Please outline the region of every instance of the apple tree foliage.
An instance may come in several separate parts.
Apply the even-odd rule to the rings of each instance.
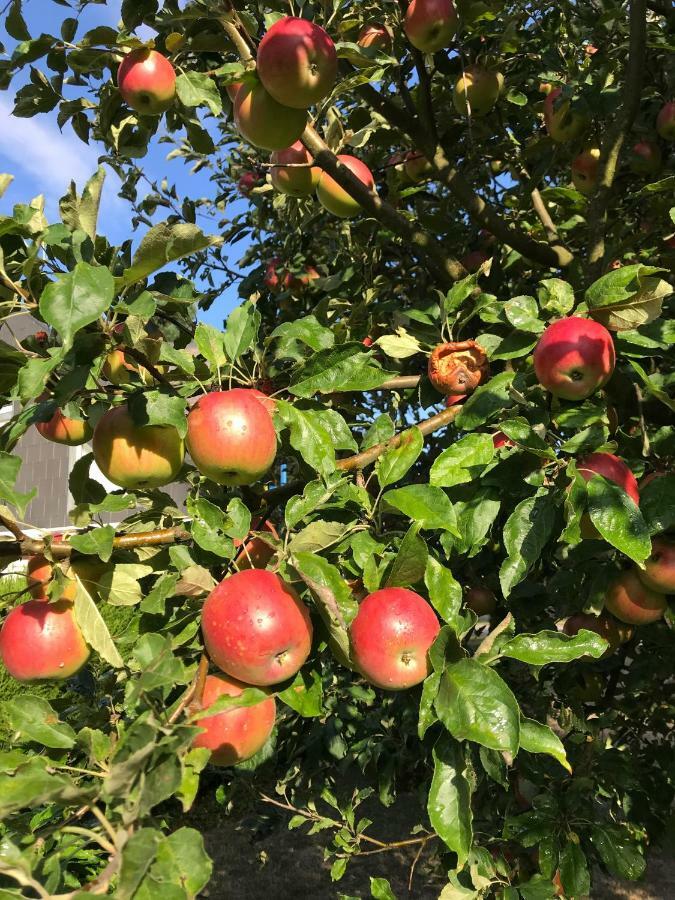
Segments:
[[[211,862],[188,813],[213,786],[225,807],[243,779],[254,791],[271,780],[294,813],[290,826],[324,831],[336,883],[352,857],[368,849],[379,827],[355,813],[365,794],[341,794],[343,775],[359,769],[387,808],[400,788],[424,793],[416,845],[434,865],[443,899],[586,897],[596,865],[623,880],[642,876],[647,848],[663,837],[673,797],[672,618],[641,628],[615,653],[594,632],[563,636],[555,625],[576,611],[601,611],[606,587],[619,568],[646,560],[652,536],[675,528],[675,474],[644,488],[639,510],[602,478],[587,484],[575,475],[575,459],[599,449],[620,454],[637,476],[669,471],[675,454],[672,303],[675,227],[673,145],[662,142],[663,169],[649,176],[632,171],[630,147],[641,138],[653,139],[656,114],[675,93],[675,23],[668,3],[609,0],[539,4],[470,0],[458,3],[461,24],[450,49],[425,58],[406,42],[401,25],[406,2],[292,4],[327,29],[338,45],[340,78],[313,121],[329,162],[337,151],[359,156],[374,172],[380,201],[349,222],[332,218],[316,201],[285,198],[269,184],[268,155],[242,142],[233,124],[227,84],[256,77],[243,55],[290,4],[193,0],[123,0],[120,25],[84,31],[77,17],[87,0],[55,3],[63,15],[59,34],[31,33],[15,0],[4,17],[12,50],[0,60],[0,80],[21,118],[56,112],[59,125],[100,150],[101,169],[62,197],[59,222],[48,222],[39,197],[0,218],[0,300],[7,327],[0,349],[1,397],[17,411],[0,432],[0,496],[4,522],[23,521],[31,495],[17,492],[18,441],[55,408],[95,421],[123,394],[141,422],[173,425],[184,435],[188,399],[222,386],[257,386],[276,395],[279,455],[267,483],[224,489],[184,466],[185,505],[161,490],[107,493],[90,475],[91,453],[78,462],[70,475],[74,551],[105,563],[100,581],[78,595],[75,614],[94,655],[85,671],[56,690],[21,688],[3,700],[0,763],[0,897],[81,897],[108,891],[118,898],[195,897],[210,880]],[[274,738],[256,759],[230,770],[208,770],[208,752],[190,747],[199,725],[184,708],[202,651],[199,613],[207,592],[233,569],[235,545],[262,516],[276,523],[272,567],[300,591],[317,625],[313,655],[292,683],[278,686],[279,712]],[[363,594],[385,586],[409,586],[430,600],[444,626],[430,654],[432,671],[422,687],[398,694],[377,691],[350,667],[349,626]],[[547,323],[571,313],[595,316],[614,330],[618,366],[607,388],[578,403],[552,399],[533,376],[532,351]],[[148,25],[178,71],[177,101],[163,118],[139,117],[122,103],[114,80],[121,55],[142,43],[135,30]],[[471,338],[488,351],[491,375],[467,401],[448,410],[426,379],[427,356],[441,341]],[[477,119],[456,113],[451,91],[464,66],[478,62],[500,69],[506,84],[494,111]],[[146,178],[143,155],[158,135],[170,156],[209,176],[210,191],[195,197]],[[543,82],[559,86],[590,125],[572,144],[553,143],[542,126]],[[135,212],[126,242],[113,247],[97,212],[106,169],[114,169]],[[570,186],[570,162],[590,141],[602,148],[605,184],[589,199]],[[122,345],[150,375],[112,389],[100,375],[107,352]],[[387,21],[395,38],[390,51],[362,50],[355,42],[362,25]],[[463,594],[476,585],[495,592],[498,607],[487,625],[466,607]],[[48,341],[11,341],[12,318],[23,311],[44,322]],[[242,299],[221,330],[197,320],[226,290]],[[406,180],[398,157],[412,149],[433,161],[427,181]],[[580,521],[588,511],[603,540],[581,539]],[[470,275],[460,261],[479,249],[486,260]],[[172,528],[168,543],[150,546],[144,534]],[[394,896],[386,881],[374,879],[373,897]],[[442,414],[424,435],[414,425]],[[238,182],[253,173],[242,205]],[[279,282],[264,278],[274,259]],[[495,449],[497,429],[510,441]],[[303,284],[308,265],[320,276]]]

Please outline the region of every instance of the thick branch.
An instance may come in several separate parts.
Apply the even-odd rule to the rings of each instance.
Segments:
[[[377,390],[401,390],[415,388],[420,384],[421,376],[400,376],[392,379],[382,384]]]
[[[588,260],[590,280],[595,280],[601,273],[605,250],[605,235],[608,209],[623,145],[637,115],[639,108],[646,62],[645,57],[647,29],[646,22],[646,0],[630,0],[630,29],[629,54],[625,75],[623,103],[606,135],[601,147],[599,187],[589,207],[587,219],[591,242]]]
[[[167,529],[162,529],[149,532],[132,533],[120,535],[113,539],[113,549],[128,549],[166,545],[191,540],[191,535],[182,527]],[[19,558],[33,556],[44,552],[47,547],[47,541],[34,539],[27,538],[23,540],[7,541],[0,541],[0,558]],[[65,541],[51,544],[50,553],[55,560],[69,559],[77,551]]]
[[[384,453],[399,446],[405,432],[401,432],[386,442],[378,444],[365,451],[337,462],[337,468],[343,471],[351,471],[363,468],[373,463]],[[456,405],[416,425],[424,437],[449,425],[457,416],[462,409],[462,405]]]

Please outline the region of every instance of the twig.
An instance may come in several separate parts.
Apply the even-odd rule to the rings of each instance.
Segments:
[[[170,381],[149,361],[146,355],[136,349],[125,346],[123,350],[124,354],[130,357],[139,363],[154,377],[156,381],[164,385],[176,396],[180,396],[180,394]]]
[[[378,388],[375,390],[399,390],[415,388],[421,383],[421,376],[399,376],[384,383]]]
[[[191,535],[182,526],[168,529],[161,529],[149,532],[142,532],[126,534],[115,537],[113,541],[113,549],[132,549],[140,547],[150,547],[176,543],[191,540]],[[8,541],[0,541],[0,558],[17,558],[33,556],[44,552],[47,547],[47,542],[43,540],[25,538],[24,540]],[[69,559],[76,550],[65,542],[51,543],[50,550],[51,554],[55,560]]]
[[[16,521],[12,517],[5,514],[0,514],[0,523],[12,534],[13,534],[17,541],[23,541],[28,539]]]
[[[202,701],[204,688],[209,666],[209,660],[205,653],[202,653],[198,667],[192,682],[188,689],[184,694],[176,708],[169,718],[169,724],[173,724],[177,721],[184,710],[191,704],[193,700],[199,705]]]

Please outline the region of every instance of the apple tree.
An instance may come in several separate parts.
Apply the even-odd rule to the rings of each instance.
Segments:
[[[124,0],[118,27],[83,28],[89,0],[53,1],[63,17],[58,34],[30,33],[19,0],[12,0],[4,17],[10,51],[0,62],[2,88],[13,93],[16,117],[56,113],[59,125],[100,149],[100,169],[61,198],[59,222],[48,222],[39,196],[5,213],[0,226],[1,394],[15,412],[0,430],[1,557],[27,562],[27,587],[3,596],[0,782],[0,892],[3,897],[196,897],[211,878],[211,862],[191,813],[209,791],[236,808],[239,787],[288,813],[290,827],[322,832],[336,897],[350,859],[405,847],[438,874],[442,899],[588,897],[598,866],[620,879],[640,879],[647,851],[666,831],[673,797],[672,611],[667,597],[675,592],[674,331],[670,323],[675,259],[673,14],[668,3],[609,0],[538,5],[489,0],[432,0],[314,3]],[[87,447],[70,474],[72,529],[60,540],[30,530],[30,493],[19,488],[23,435],[36,427],[45,440]],[[400,789],[423,796],[414,832],[386,842],[358,808],[374,791],[381,822]],[[189,169],[208,173],[209,192],[193,196],[148,175],[143,157],[157,140]],[[113,245],[98,209],[106,177],[133,207],[126,241]],[[206,323],[224,295],[240,299],[221,329]],[[30,314],[37,333],[18,339],[11,323]],[[385,878],[371,880],[372,897],[395,896]],[[354,771],[368,787],[345,789]]]

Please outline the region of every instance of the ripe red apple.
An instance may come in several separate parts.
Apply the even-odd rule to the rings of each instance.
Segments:
[[[657,116],[656,125],[657,131],[660,137],[667,141],[675,141],[675,101],[668,101],[662,108]]]
[[[230,99],[233,103],[236,99],[237,94],[239,90],[243,85],[243,82],[234,82],[226,85],[226,90]]]
[[[364,49],[370,48],[387,52],[391,51],[392,43],[392,37],[390,31],[384,24],[378,23],[371,23],[365,25],[361,30],[357,39],[357,44]]]
[[[273,166],[271,170],[271,177],[272,183],[276,190],[293,197],[304,197],[310,195],[317,187],[321,173],[318,167],[312,166],[313,158],[299,140],[290,147],[272,154],[271,159]]]
[[[487,262],[490,257],[488,254],[481,250],[473,250],[464,256],[460,261],[466,271],[472,274],[478,272],[482,265]]]
[[[291,109],[283,106],[268,93],[261,83],[248,83],[241,87],[234,102],[234,116],[235,124],[240,134],[255,147],[274,151],[283,150],[296,142],[302,134],[307,124],[307,112],[302,109]]]
[[[41,345],[45,345],[48,343],[49,337],[48,333],[44,330],[40,330],[35,333],[34,338],[36,342]]]
[[[372,684],[386,690],[401,690],[409,688],[421,682],[431,672],[428,652],[440,630],[439,622],[431,606],[419,595],[410,590],[401,588],[385,588],[369,595],[360,605],[357,615],[351,624],[350,631],[353,660],[364,677]]]
[[[256,388],[251,388],[250,391],[251,395],[257,399],[265,408],[272,417],[276,411],[277,405],[275,399],[266,392]],[[269,389],[273,390],[273,387]]]
[[[544,102],[544,118],[548,133],[554,141],[564,143],[574,140],[580,136],[586,128],[588,123],[586,117],[578,112],[571,110],[571,100],[559,100],[562,94],[562,88],[558,87],[550,91],[547,95]]]
[[[638,142],[632,147],[630,155],[630,168],[635,174],[642,175],[652,175],[656,174],[661,170],[662,164],[662,155],[660,147],[655,141],[643,140]]]
[[[600,452],[590,454],[578,462],[577,467],[579,473],[587,483],[595,474],[599,474],[621,487],[637,505],[640,499],[637,481],[629,467],[620,459],[613,454]]]
[[[599,148],[588,148],[581,153],[573,160],[571,168],[572,181],[576,189],[585,196],[590,196],[594,194],[597,188],[599,179],[599,165],[601,152]]]
[[[414,183],[419,183],[425,180],[432,174],[433,170],[427,158],[422,154],[417,151],[409,151],[405,157],[404,171],[407,177]]]
[[[266,33],[258,48],[257,59],[258,74],[265,88],[279,104],[303,111],[318,103],[332,91],[337,77],[337,54],[333,41],[323,28],[305,19],[292,17],[286,17],[277,21]],[[289,146],[294,141],[288,141],[285,146]]]
[[[637,573],[645,586],[654,591],[670,594],[675,592],[675,541],[664,536],[654,537],[652,544],[652,553],[645,563],[644,571],[638,569]]]
[[[363,339],[362,343],[366,348],[370,348],[374,345],[374,341],[372,337],[371,336],[367,336],[367,337]]]
[[[321,175],[317,189],[317,196],[321,204],[332,214],[341,218],[352,218],[361,212],[361,205],[331,177],[324,171]],[[375,181],[369,168],[361,160],[349,155],[343,154],[338,156],[340,163],[346,167],[371,191],[375,191]]]
[[[120,93],[127,104],[135,110],[146,115],[160,115],[170,107],[175,99],[176,87],[176,76],[174,68],[167,58],[157,51],[144,48],[139,48],[127,54],[118,68],[118,85]]]
[[[514,442],[510,439],[501,431],[497,431],[492,435],[493,445],[496,450],[500,449],[503,447],[511,447],[515,446]]]
[[[248,684],[264,686],[279,683],[295,675],[310,654],[313,630],[308,611],[291,586],[285,583],[274,573],[250,568],[225,578],[211,593],[204,604],[202,616],[202,631],[207,651],[214,664],[227,674]]]
[[[274,697],[270,697],[252,706],[227,709],[213,715],[198,719],[195,724],[206,730],[195,738],[192,746],[211,749],[210,764],[220,766],[233,766],[255,755],[266,743],[273,730],[276,716],[276,706]],[[220,696],[238,697],[249,686],[222,675],[208,675],[205,682],[201,708],[207,710]]]
[[[456,405],[457,405],[467,399],[467,394],[452,394],[445,397],[444,402],[447,409]]]
[[[66,679],[81,669],[89,657],[89,650],[75,619],[72,602],[63,598],[52,604],[43,600],[30,600],[11,610],[7,616],[0,631],[0,657],[10,675],[20,681],[29,681],[43,679]]]
[[[238,189],[241,194],[248,197],[253,190],[259,183],[259,177],[253,172],[246,172],[238,179]]]
[[[483,348],[473,340],[454,342],[438,345],[430,356],[428,364],[428,377],[433,387],[443,395],[461,394],[465,395],[473,392],[489,374],[489,365],[487,355]]]
[[[452,0],[413,0],[408,4],[404,25],[405,34],[413,47],[425,53],[434,53],[449,46],[457,30],[458,22],[458,17]]]
[[[501,73],[490,71],[479,66],[470,66],[456,81],[453,94],[453,103],[457,112],[464,116],[470,114],[475,117],[480,117],[488,114],[493,108],[497,102],[504,85],[504,78]]]
[[[539,340],[534,352],[534,365],[537,378],[540,384],[555,396],[568,400],[584,400],[605,384],[613,374],[615,363],[615,352],[611,335],[605,327],[590,319],[573,316],[551,323]]]
[[[201,397],[189,412],[187,421],[188,429],[186,442],[192,460],[201,473],[219,484],[236,485],[252,484],[264,476],[273,464],[277,448],[276,433],[270,412],[251,389],[237,388],[229,391],[211,392]]]
[[[577,613],[567,618],[563,626],[563,632],[567,635],[574,637],[582,630],[588,630],[594,632],[607,641],[609,645],[602,657],[607,656],[614,652],[621,644],[629,640],[632,636],[633,632],[632,628],[627,628],[605,614],[598,616],[584,613]]]
[[[36,423],[36,428],[42,437],[52,442],[68,446],[79,446],[89,441],[92,436],[92,429],[87,419],[76,419],[65,416],[61,409],[57,408],[49,421]],[[40,399],[46,399],[44,395]]]
[[[133,421],[126,404],[109,409],[99,421],[94,431],[93,450],[95,460],[103,475],[113,483],[128,490],[144,490],[163,486],[173,481],[183,464],[184,446],[182,439],[174,427],[162,425],[138,425]]]
[[[641,625],[653,623],[662,618],[668,605],[667,598],[661,593],[655,592],[642,583],[637,570],[633,569],[624,572],[613,581],[608,590],[605,597],[605,608],[622,622],[633,625]]]
[[[235,563],[238,570],[252,569],[265,569],[270,560],[274,555],[276,550],[259,537],[253,536],[244,541],[238,540],[234,541],[235,548],[242,548],[236,558]],[[267,532],[278,541],[279,537],[277,530],[268,519],[262,523],[258,520],[252,523],[252,531],[258,531]]]
[[[471,610],[479,616],[491,615],[495,612],[497,605],[495,594],[486,587],[476,586],[466,590],[464,597],[464,601],[467,608]]]

